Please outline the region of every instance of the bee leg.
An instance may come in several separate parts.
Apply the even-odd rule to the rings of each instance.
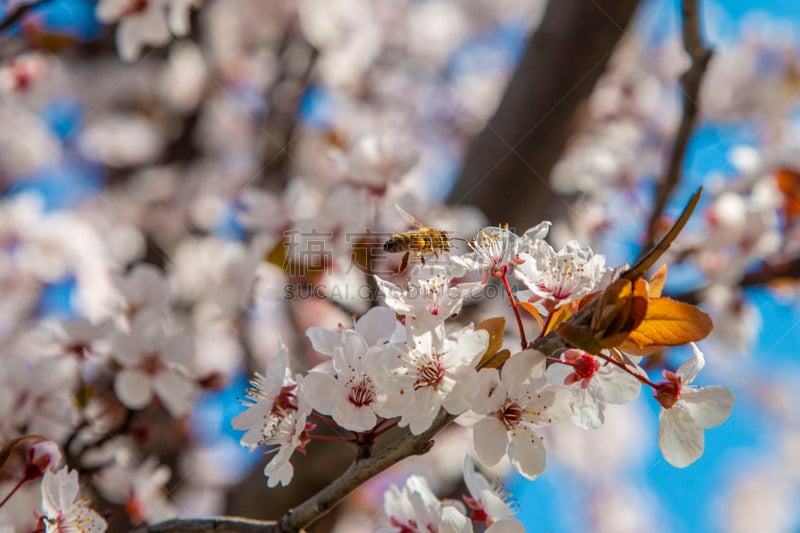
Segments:
[[[400,264],[398,268],[394,273],[397,275],[399,275],[406,271],[407,268],[409,263],[410,256],[410,252],[405,252],[405,253],[402,258]]]
[[[424,254],[420,253],[418,255],[419,260],[421,261],[423,267],[425,265],[425,261]]]

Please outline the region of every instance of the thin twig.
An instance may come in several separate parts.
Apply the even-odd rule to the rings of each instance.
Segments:
[[[647,228],[648,242],[653,238],[668,201],[681,179],[686,149],[699,114],[699,96],[701,83],[713,54],[712,50],[705,45],[701,34],[698,5],[698,0],[682,0],[682,25],[683,45],[691,60],[691,65],[681,76],[680,81],[683,97],[683,108],[681,120],[673,142],[671,155],[666,173],[658,185]],[[650,246],[646,246],[642,253],[646,253]]]

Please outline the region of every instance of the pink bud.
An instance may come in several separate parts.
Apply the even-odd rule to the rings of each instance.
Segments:
[[[49,468],[53,472],[57,471],[62,459],[62,454],[60,448],[55,442],[49,441],[43,441],[34,445],[28,450],[26,463],[24,471],[24,478],[28,480],[38,479],[44,475],[45,470]]]

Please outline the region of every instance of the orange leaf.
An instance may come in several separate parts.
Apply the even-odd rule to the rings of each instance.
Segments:
[[[505,327],[505,317],[494,317],[485,320],[478,324],[476,328],[486,330],[489,334],[489,344],[485,353],[476,367],[481,368],[487,365],[489,361],[499,352],[502,347]]]
[[[476,368],[478,370],[485,368],[494,368],[499,369],[508,359],[511,355],[511,353],[508,349],[504,349],[490,356],[484,356],[481,361]]]
[[[703,339],[711,332],[713,325],[709,316],[694,305],[676,301],[668,298],[658,298],[650,300],[644,319],[639,325],[629,336],[628,340],[640,348],[660,346],[658,347],[681,345]]]
[[[547,334],[554,330],[557,325],[572,316],[572,314],[568,307],[569,306],[562,306],[552,313],[549,319],[547,327],[543,334]]]
[[[616,346],[627,338],[630,333],[638,327],[646,315],[648,304],[648,291],[646,282],[639,278],[633,281],[620,279],[610,285],[601,297],[592,319],[591,330],[593,336],[603,347],[608,348]]]
[[[522,308],[530,314],[532,315],[539,325],[541,329],[545,326],[542,318],[540,314],[534,305],[529,302],[522,301],[517,303],[518,306]]]

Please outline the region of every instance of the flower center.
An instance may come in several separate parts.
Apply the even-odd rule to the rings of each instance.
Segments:
[[[418,390],[424,387],[431,387],[436,388],[441,382],[445,373],[445,369],[440,360],[441,358],[441,354],[433,354],[433,356],[425,363],[419,367],[417,374],[417,379],[414,384],[414,389]]]
[[[584,354],[574,362],[574,372],[582,379],[592,377],[597,371],[599,365],[596,365],[594,356],[588,354]]]
[[[497,414],[498,419],[502,422],[507,430],[510,430],[521,422],[524,410],[517,402],[510,400],[506,400],[498,411]]]
[[[373,384],[368,376],[363,376],[359,378],[352,378],[349,384],[349,393],[348,400],[357,407],[369,406],[375,400],[375,394]]]

